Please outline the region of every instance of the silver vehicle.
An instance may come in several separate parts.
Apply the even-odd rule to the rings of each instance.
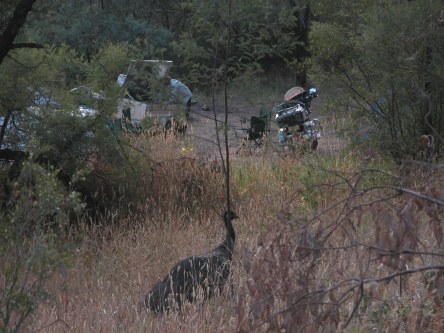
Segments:
[[[321,125],[319,119],[315,118],[311,119],[310,116],[311,111],[310,108],[312,99],[318,96],[316,88],[312,88],[307,91],[300,87],[294,87],[287,91],[284,97],[285,101],[274,106],[273,111],[275,114],[275,120],[279,127],[278,136],[278,141],[283,144],[288,143],[292,143],[296,140],[302,140],[309,141],[312,150],[317,150],[318,142],[321,136]]]

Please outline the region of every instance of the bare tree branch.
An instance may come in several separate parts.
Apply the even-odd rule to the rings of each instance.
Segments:
[[[41,44],[35,43],[31,43],[31,42],[29,43],[16,43],[12,45],[11,49],[26,48],[36,48],[41,49],[45,47]]]
[[[14,42],[17,36],[19,31],[25,23],[28,15],[32,8],[34,4],[38,0],[21,0],[16,7],[12,15],[12,16],[3,32],[0,36],[0,65],[10,50],[14,48]]]

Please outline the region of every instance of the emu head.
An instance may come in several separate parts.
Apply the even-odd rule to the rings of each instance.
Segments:
[[[231,221],[239,217],[237,215],[235,212],[231,211],[226,211],[223,216],[224,220],[225,221],[227,221],[225,222]]]

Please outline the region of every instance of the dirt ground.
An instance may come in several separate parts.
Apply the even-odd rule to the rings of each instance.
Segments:
[[[230,154],[232,159],[236,159],[242,156],[260,156],[283,157],[288,154],[288,147],[279,144],[277,137],[278,127],[274,120],[274,113],[271,117],[270,132],[267,138],[265,138],[261,148],[249,149],[249,146],[242,140],[243,134],[242,128],[248,128],[250,116],[259,116],[261,108],[271,111],[274,105],[264,106],[265,105],[231,106],[229,102],[228,123],[228,137]],[[197,102],[192,104],[188,127],[184,139],[188,142],[193,149],[196,155],[213,159],[219,156],[214,118],[215,114],[219,122],[219,135],[224,149],[222,125],[225,117],[225,107],[222,105],[216,105],[216,113],[210,107],[209,110],[201,103]],[[312,104],[311,109],[311,118],[317,118],[321,120],[322,130],[317,153],[333,153],[340,150],[343,145],[338,138],[331,123],[331,115],[321,109],[322,105],[320,99],[315,99]],[[241,121],[246,118],[246,122]]]
[[[225,111],[223,106],[216,106],[216,113],[211,108],[205,111],[202,104],[197,103],[192,105],[187,131],[185,136],[191,143],[197,155],[205,155],[209,157],[213,157],[217,155],[219,150],[217,142],[217,137],[216,133],[218,133],[222,144],[224,144],[222,127],[225,117]],[[253,107],[252,108],[239,110],[240,109],[229,110],[228,117],[228,139],[230,152],[236,152],[240,146],[242,134],[242,128],[248,127],[248,123],[241,123],[242,118],[248,118],[260,111],[256,112]],[[215,114],[218,121],[219,132],[216,131]]]

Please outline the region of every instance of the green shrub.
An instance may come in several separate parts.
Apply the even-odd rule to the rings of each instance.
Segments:
[[[26,162],[19,177],[12,186],[13,191],[9,203],[14,208],[0,215],[0,280],[2,284],[0,291],[0,332],[18,332],[39,304],[47,298],[46,284],[53,273],[66,263],[69,257],[68,244],[65,240],[69,216],[80,214],[84,207],[77,192],[68,193],[58,180],[56,170],[49,171],[39,165],[30,162]]]

